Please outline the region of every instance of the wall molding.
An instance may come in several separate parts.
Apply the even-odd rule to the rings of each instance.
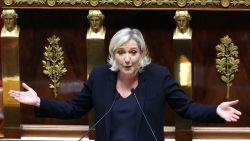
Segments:
[[[21,127],[22,133],[22,137],[32,136],[51,137],[80,137],[87,133],[89,128],[88,126],[80,125],[32,125],[22,124]],[[249,139],[250,137],[250,127],[192,127],[193,139],[245,139]],[[164,129],[165,138],[170,138],[168,139],[174,138],[175,132],[175,127],[171,126],[165,126]]]

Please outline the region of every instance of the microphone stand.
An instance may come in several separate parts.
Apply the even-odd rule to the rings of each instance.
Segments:
[[[116,94],[113,102],[108,110],[95,124],[91,126],[86,134],[81,137],[78,141],[80,141],[88,135],[90,131],[94,129],[94,126],[95,128],[97,124],[101,121],[102,121],[102,119],[106,117],[106,115],[110,112],[113,107],[114,103],[115,104],[117,96],[119,95],[117,94]]]
[[[155,140],[156,141],[158,141],[152,128],[143,110],[139,102],[135,93],[135,90],[133,89],[131,89],[131,92],[134,96],[138,105],[141,112],[143,116],[146,121],[147,125],[148,125],[153,136]]]

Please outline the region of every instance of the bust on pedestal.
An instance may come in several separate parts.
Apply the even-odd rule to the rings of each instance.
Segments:
[[[2,20],[3,18],[4,24],[4,25],[1,31],[1,37],[18,37],[19,35],[19,27],[17,25],[17,20],[18,16],[14,9],[6,9],[8,10],[3,10],[1,16]]]
[[[191,19],[191,17],[189,13],[187,12],[189,11],[176,11],[176,13],[174,17],[174,21],[175,20],[177,25],[175,31],[174,29],[173,39],[191,39],[192,37],[192,31],[190,27],[189,28],[189,23]]]
[[[101,11],[99,10],[89,10],[89,13],[87,17],[90,23],[90,27],[88,29],[86,38],[89,39],[104,39],[105,37],[106,29],[103,25],[103,21],[105,17]]]
[[[192,97],[192,31],[190,27],[189,28],[189,23],[191,19],[191,17],[188,12],[189,11],[176,11],[174,18],[176,22],[176,27],[173,34],[173,41],[174,63],[174,74],[175,78],[185,92],[189,97]],[[191,128],[192,126],[192,122],[177,115],[175,117],[175,125],[176,129],[175,133],[176,141],[191,141],[192,139],[192,132]]]

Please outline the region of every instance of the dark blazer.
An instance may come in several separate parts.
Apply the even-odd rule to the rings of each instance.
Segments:
[[[199,104],[194,102],[187,97],[176,82],[172,79],[167,68],[154,64],[150,64],[144,68],[143,72],[139,74],[139,85],[135,92],[139,101],[156,136],[159,141],[164,141],[164,133],[163,129],[164,123],[164,113],[165,103],[167,102],[173,110],[183,117],[198,121],[214,122],[223,121],[216,113],[217,106]],[[93,107],[95,111],[95,115],[96,121],[102,117],[108,110],[114,100],[114,96],[116,88],[117,72],[110,71],[110,65],[102,65],[93,69],[88,80],[84,82],[84,87],[79,94],[78,93],[72,101],[58,101],[41,99],[40,108],[37,109],[37,115],[45,117],[66,118],[72,118],[79,117],[85,114]],[[135,118],[136,122],[136,141],[154,141],[153,136],[139,108]],[[104,119],[97,124],[96,129],[96,141],[109,141],[111,122],[111,118],[110,114],[107,114]]]

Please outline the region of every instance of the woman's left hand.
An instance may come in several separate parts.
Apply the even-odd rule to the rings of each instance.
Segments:
[[[237,120],[239,120],[241,113],[241,112],[234,108],[232,106],[237,104],[239,101],[240,100],[235,100],[233,101],[223,102],[217,107],[216,111],[219,116],[228,122],[237,122]]]

